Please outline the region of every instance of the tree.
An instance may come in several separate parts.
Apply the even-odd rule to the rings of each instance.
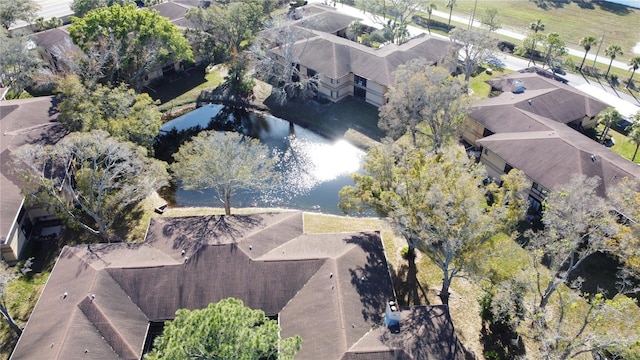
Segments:
[[[392,32],[391,39],[394,43],[400,44],[405,40],[407,27],[411,21],[413,15],[420,10],[428,7],[426,0],[390,0],[386,1],[378,0],[359,0],[358,5],[366,12],[370,14],[372,21],[383,26]]]
[[[448,22],[448,26],[450,29],[451,23],[452,13],[454,6],[455,8],[456,2],[458,0],[447,0],[447,2],[446,7],[450,9],[449,17]]]
[[[561,62],[561,58],[568,53],[564,42],[558,33],[549,33],[546,37],[543,43],[544,53],[544,58],[546,65],[553,68],[555,63]]]
[[[436,4],[433,2],[429,2],[425,10],[427,11],[428,15],[427,27],[428,29],[429,34],[431,34],[430,26],[431,20],[432,15],[433,11],[437,9]]]
[[[539,19],[534,22],[530,24],[530,29],[534,31],[534,33],[538,33],[540,31],[544,31],[545,29],[545,24],[541,22],[543,21],[540,19]]]
[[[634,162],[640,146],[640,119],[637,119],[630,127],[630,129],[627,136],[630,142],[634,144],[635,148],[631,161]],[[636,115],[636,118],[640,117],[640,116]]]
[[[418,132],[430,139],[432,149],[436,151],[456,136],[465,120],[465,96],[464,86],[446,70],[431,65],[423,58],[418,58],[401,65],[393,72],[394,84],[387,92],[387,101],[379,110],[380,118],[378,126],[394,139],[397,139],[406,133],[410,134],[414,146],[418,145],[417,136]],[[418,128],[422,123],[428,130],[423,132]]]
[[[582,61],[580,66],[580,70],[582,70],[585,61],[588,53],[591,49],[593,47],[597,45],[597,40],[595,36],[591,35],[587,35],[581,39],[580,44],[585,50],[585,54]]]
[[[528,56],[529,60],[528,65],[532,62],[535,64],[534,57],[537,52],[537,48],[538,44],[544,42],[546,37],[543,34],[535,32],[537,33],[530,33],[522,42],[522,46],[516,47],[516,53],[523,56]]]
[[[299,65],[301,57],[306,50],[308,39],[301,32],[296,31],[291,19],[286,19],[283,23],[263,31],[250,50],[253,61],[254,74],[260,79],[272,85],[272,93],[277,103],[282,105],[296,97],[303,97],[307,95],[307,90],[313,91],[317,89],[318,75],[310,76],[301,73]]]
[[[640,246],[640,181],[636,179],[623,178],[615,187],[608,189],[607,196],[619,217],[621,225],[620,232],[617,237],[611,240],[612,246],[619,261],[624,265],[618,275],[619,279],[619,290],[623,293],[630,293],[639,291],[637,281],[640,277],[640,252],[637,251]],[[636,122],[636,129],[640,127]]]
[[[137,94],[124,83],[114,88],[102,85],[96,85],[95,89],[85,87],[76,76],[67,76],[61,80],[58,86],[58,90],[62,95],[62,100],[58,107],[60,112],[58,120],[67,130],[87,132],[94,130],[105,130],[112,136],[124,141],[129,141],[142,146],[151,151],[153,144],[162,124],[161,114],[152,98],[147,93]]]
[[[168,176],[165,163],[147,157],[145,150],[130,142],[122,142],[103,131],[93,131],[85,133],[72,133],[53,146],[33,145],[26,145],[17,149],[14,156],[17,161],[21,162],[22,174],[29,184],[33,184],[35,189],[27,189],[26,199],[43,205],[72,224],[76,224],[108,241],[114,238],[112,227],[115,221],[133,205],[168,183]]]
[[[604,129],[601,134],[600,139],[601,144],[605,142],[609,131],[612,125],[622,119],[622,115],[614,108],[610,107],[601,112],[597,117],[598,124],[604,125]]]
[[[222,86],[225,98],[229,100],[244,103],[249,103],[253,95],[253,89],[255,85],[255,82],[252,76],[247,72],[248,60],[245,53],[233,55],[228,64],[228,73],[225,77]]]
[[[0,269],[0,313],[11,329],[18,338],[22,333],[22,328],[16,323],[8,309],[5,297],[7,290],[8,285],[12,280],[16,278],[16,274],[8,269]]]
[[[207,8],[193,8],[185,16],[196,25],[196,36],[201,45],[199,49],[201,54],[212,62],[225,60],[229,55],[239,53],[252,40],[255,33],[262,28],[262,23],[266,15],[263,11],[263,1],[254,0],[250,1],[233,1],[226,4],[213,4]]]
[[[563,360],[576,358],[583,354],[592,354],[604,350],[612,351],[615,347],[622,348],[627,348],[634,343],[634,339],[638,334],[634,326],[636,319],[629,318],[630,310],[636,307],[634,301],[624,296],[608,300],[602,293],[588,294],[581,296],[569,290],[565,292],[557,292],[558,305],[554,312],[546,311],[538,316],[533,323],[534,338],[538,341],[542,358],[546,360]],[[573,319],[579,326],[573,327],[569,319]],[[616,331],[610,331],[615,325]]]
[[[538,307],[543,310],[547,305],[551,296],[561,284],[568,284],[572,274],[585,259],[596,252],[608,252],[608,246],[607,241],[617,235],[618,229],[615,216],[606,201],[595,192],[601,182],[597,176],[588,178],[583,175],[574,175],[568,184],[564,184],[551,191],[545,200],[542,220],[545,228],[539,232],[528,231],[526,235],[534,257],[538,278],[542,277],[540,269],[543,260],[550,273],[545,289],[540,279],[537,294],[540,300]]]
[[[109,7],[117,4],[121,6],[135,5],[135,0],[74,0],[70,6],[70,7],[76,17],[83,17],[87,13],[92,10],[105,7]]]
[[[352,175],[356,185],[343,187],[340,192],[340,208],[346,213],[361,211],[366,208],[371,208],[382,217],[386,216],[411,247],[420,250],[442,271],[443,281],[439,295],[444,305],[449,303],[449,287],[454,278],[462,276],[468,268],[473,256],[482,244],[499,231],[511,233],[515,224],[524,214],[526,199],[522,191],[525,187],[524,175],[516,169],[503,177],[504,183],[500,188],[494,182],[485,186],[486,172],[483,166],[474,162],[458,145],[445,146],[438,154],[427,152],[424,148],[406,147],[395,148],[388,144],[372,149],[366,156],[363,167],[364,173]]]
[[[106,59],[105,68],[105,81],[110,82],[126,82],[137,91],[140,91],[146,80],[145,78],[150,71],[165,65],[183,61],[193,61],[193,54],[189,44],[178,28],[166,18],[161,16],[157,12],[144,9],[138,9],[132,5],[122,7],[116,4],[110,7],[94,9],[81,18],[72,17],[72,24],[69,28],[69,33],[74,42],[86,53],[96,52]]]
[[[41,67],[42,63],[36,51],[27,47],[27,39],[22,37],[8,37],[7,33],[4,29],[0,29],[0,85],[10,88],[13,93],[17,95],[21,94],[25,88],[35,83],[35,77]]]
[[[640,67],[640,56],[636,56],[632,58],[631,58],[628,64],[629,65],[631,70],[632,70],[632,74],[627,84],[627,88],[629,88],[633,83],[633,78],[635,74],[635,73]]]
[[[494,56],[493,49],[495,48],[497,41],[488,34],[472,30],[467,30],[460,28],[456,28],[450,32],[450,39],[456,44],[461,46],[460,52],[462,58],[462,65],[465,76],[465,82],[469,82],[471,75],[477,68],[479,64],[484,62]]]
[[[605,54],[610,57],[610,63],[606,72],[605,77],[607,77],[610,71],[613,62],[617,56],[621,56],[624,54],[621,47],[618,45],[612,44],[605,49]]]
[[[9,29],[9,27],[17,21],[20,20],[27,22],[31,22],[36,16],[37,11],[40,10],[40,6],[33,0],[22,0],[18,1],[14,0],[0,0],[0,24],[5,29]]]
[[[493,7],[487,9],[484,16],[482,18],[482,24],[487,25],[489,29],[489,33],[498,29],[501,28],[501,24],[497,18],[498,16],[498,9]]]
[[[262,190],[272,187],[279,180],[277,172],[275,171],[276,159],[270,156],[270,150],[266,145],[260,144],[259,140],[248,138],[236,133],[228,132],[204,131],[182,145],[174,156],[175,161],[171,166],[174,175],[182,184],[185,189],[214,189],[225,207],[225,212],[228,216],[231,212],[231,198],[236,192],[249,189]]]
[[[280,328],[277,321],[268,318],[262,310],[254,310],[244,306],[243,301],[233,298],[227,298],[215,303],[211,303],[207,308],[194,310],[182,309],[177,310],[175,319],[165,323],[163,333],[154,342],[154,349],[143,358],[147,360],[172,359],[227,359],[250,360],[259,359],[272,360],[281,359],[285,360],[292,359],[300,347],[302,341],[299,336],[281,339],[279,334]]]

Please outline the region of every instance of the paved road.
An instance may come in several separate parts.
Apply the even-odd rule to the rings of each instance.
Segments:
[[[37,13],[36,17],[43,17],[46,21],[54,17],[59,18],[67,17],[73,14],[70,8],[70,6],[73,0],[34,0],[40,7],[40,9]],[[27,23],[22,21],[18,21],[10,28],[12,29],[19,28],[27,25]],[[13,0],[16,1],[22,1],[20,0]]]
[[[500,34],[511,38],[521,40],[526,38],[527,34],[524,34],[508,29],[501,28],[494,31]],[[470,17],[456,15],[452,15],[452,20],[465,24],[469,24],[471,21]],[[597,60],[598,63],[609,65],[610,59],[604,56],[604,49],[601,49],[598,55]],[[584,50],[567,48],[569,54],[582,58],[584,57]],[[628,70],[629,66],[625,63],[620,61],[614,60],[611,67],[616,67],[621,69]],[[448,13],[435,10],[433,12],[433,16],[441,17],[448,21],[449,15]],[[591,65],[596,58],[597,48],[591,50],[587,56],[587,60],[591,60]],[[473,27],[488,29],[483,25],[482,25],[480,20],[473,19]],[[589,65],[589,61],[585,61],[585,65]]]
[[[574,74],[568,73],[562,76],[568,80],[570,85],[596,98],[601,100],[614,107],[622,114],[626,117],[630,117],[639,112],[640,112],[640,99],[618,91],[612,88],[606,83],[586,79],[580,74]],[[529,67],[529,61],[503,53],[497,53],[498,59],[503,63],[505,68],[517,71]],[[339,4],[334,8],[340,12],[363,19],[363,23],[372,26],[380,27],[371,21],[367,14],[361,10],[345,5]],[[408,30],[411,36],[415,36],[426,31],[422,29],[414,26],[409,26]],[[448,37],[438,34],[433,33],[432,36],[447,39]],[[312,0],[309,2],[322,3],[326,3],[325,0]],[[443,13],[448,19],[448,14]]]

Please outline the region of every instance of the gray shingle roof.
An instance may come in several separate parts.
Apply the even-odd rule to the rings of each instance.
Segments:
[[[186,13],[195,6],[172,1],[169,1],[158,4],[150,6],[149,9],[157,11],[160,16],[167,18],[178,27],[187,28],[192,28],[193,24],[189,20],[185,18]]]
[[[483,100],[472,106],[469,116],[496,134],[478,140],[478,143],[492,151],[512,166],[523,171],[534,181],[549,189],[568,182],[574,174],[583,174],[590,177],[598,175],[603,182],[597,190],[599,196],[605,196],[607,189],[613,186],[624,177],[640,178],[640,167],[566,125],[571,122],[580,120],[586,117],[594,117],[608,105],[567,85],[540,75],[535,72],[516,72],[488,81],[494,88],[505,92],[496,97]],[[514,81],[522,80],[526,89],[521,93],[513,93]]]
[[[285,212],[240,216],[212,216],[152,219],[145,242],[136,244],[105,244],[65,247],[13,354],[12,359],[46,358],[51,359],[73,359],[85,356],[86,349],[94,359],[140,358],[149,322],[173,318],[175,311],[180,308],[197,309],[230,296],[242,299],[247,306],[262,309],[269,315],[278,314],[283,336],[301,335],[303,343],[297,359],[340,359],[363,338],[371,338],[373,329],[377,338],[370,340],[375,349],[362,344],[356,347],[370,353],[414,353],[401,342],[391,341],[386,328],[381,326],[386,302],[395,298],[381,240],[378,233],[304,234],[302,212]],[[425,323],[425,331],[448,332],[452,327],[450,323]],[[414,335],[408,322],[405,339]],[[447,340],[456,342],[455,336]]]
[[[393,82],[392,72],[400,65],[412,59],[421,57],[434,64],[440,62],[449,52],[449,48],[454,45],[448,41],[422,34],[401,45],[388,44],[379,49],[374,49],[344,38],[332,34],[347,26],[358,18],[343,15],[329,8],[313,5],[305,6],[304,16],[292,26],[298,39],[294,46],[294,53],[298,55],[300,64],[332,78],[337,79],[352,73],[385,86],[390,86]],[[279,53],[279,49],[275,47],[272,51]]]
[[[23,197],[20,193],[20,188],[23,184],[17,177],[13,168],[11,152],[23,144],[38,142],[51,143],[57,141],[60,135],[60,128],[56,124],[57,113],[54,107],[54,97],[38,97],[25,99],[0,101],[0,132],[2,133],[0,143],[0,243],[4,242],[8,233],[21,206]]]

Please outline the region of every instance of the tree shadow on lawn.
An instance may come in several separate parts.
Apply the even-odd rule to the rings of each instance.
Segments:
[[[480,341],[483,346],[483,353],[487,359],[513,359],[518,358],[526,354],[526,350],[522,338],[516,333],[503,324],[488,322],[483,322],[483,324],[480,336]]]
[[[398,268],[394,268],[391,264],[389,265],[394,288],[396,293],[397,300],[400,306],[419,305],[430,305],[425,288],[419,281],[417,277],[417,272],[418,272],[415,260],[415,255],[401,264]]]
[[[207,81],[205,77],[205,67],[199,66],[186,71],[176,73],[174,77],[163,78],[145,88],[145,91],[155,100],[159,100],[161,104],[167,103],[188,92],[194,89]]]
[[[601,1],[593,1],[599,6],[601,10],[613,13],[617,15],[628,15],[632,13],[629,9],[629,7],[621,4],[617,4],[609,1],[605,1],[599,0]],[[622,24],[620,24],[620,26],[625,26]]]
[[[623,265],[615,257],[601,252],[597,252],[587,257],[575,271],[571,274],[570,281],[574,281],[579,277],[583,280],[579,291],[584,294],[594,294],[600,291],[604,292],[605,296],[610,299],[616,296],[619,292],[617,284],[618,280],[618,269]],[[626,295],[637,300],[640,293],[627,293]],[[640,285],[637,279],[634,281],[636,286]]]

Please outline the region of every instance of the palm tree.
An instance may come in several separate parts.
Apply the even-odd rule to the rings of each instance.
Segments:
[[[530,24],[530,29],[534,31],[534,33],[537,33],[539,31],[544,31],[545,29],[545,24],[543,24],[541,19],[539,19],[535,22]]]
[[[604,143],[607,135],[612,125],[622,118],[621,114],[614,108],[610,107],[601,112],[598,116],[598,123],[604,125],[604,129],[601,135],[600,139],[600,143]]]
[[[605,49],[605,54],[610,57],[611,60],[607,71],[605,75],[605,77],[607,77],[610,71],[612,64],[612,63],[616,57],[616,56],[624,54],[621,47],[618,45],[612,44]]]
[[[585,50],[585,54],[583,58],[582,62],[580,66],[580,70],[582,70],[584,64],[586,59],[587,55],[591,48],[597,45],[597,39],[595,36],[591,35],[586,35],[588,36],[583,37],[581,41],[580,42],[580,46],[582,46]]]
[[[430,27],[431,18],[433,10],[436,10],[436,4],[432,2],[429,2],[427,6],[426,10],[429,16],[428,15],[428,20],[427,25],[429,34],[431,34]]]
[[[632,74],[627,84],[627,89],[631,86],[633,79],[635,73],[638,68],[640,68],[640,56],[636,56],[632,58],[631,58],[628,64],[629,65],[631,70],[632,70]]]
[[[633,155],[631,160],[634,162],[637,154],[640,147],[640,113],[636,115],[636,120],[637,120],[632,126],[631,124],[630,130],[627,136],[630,142],[636,145],[636,147]]]
[[[451,20],[453,7],[455,6],[457,0],[448,0],[446,6],[446,7],[450,8],[450,11],[448,25],[450,27]]]

